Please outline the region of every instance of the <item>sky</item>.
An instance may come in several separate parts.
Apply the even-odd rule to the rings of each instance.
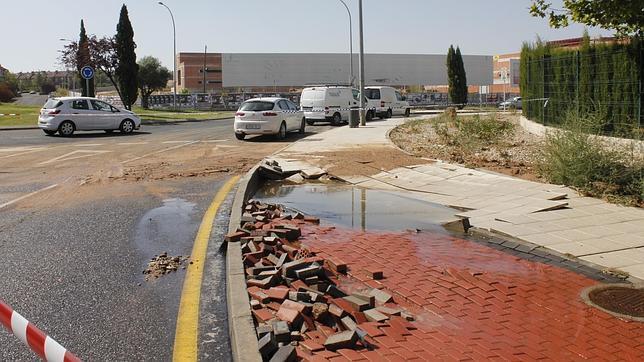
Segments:
[[[524,41],[534,41],[538,36],[545,40],[561,39],[581,36],[584,26],[576,24],[564,29],[550,29],[546,19],[531,17],[528,10],[531,0],[363,0],[364,26],[364,51],[370,53],[445,54],[450,44],[459,45],[464,55],[492,55],[519,51]],[[334,53],[349,52],[348,15],[340,0],[164,0],[174,13],[177,31],[177,51],[203,51],[205,44],[211,52],[235,53],[280,53],[303,52]],[[64,69],[57,57],[64,44],[59,38],[78,39],[80,19],[84,19],[88,33],[100,36],[114,35],[121,5],[127,5],[135,33],[138,58],[149,55],[159,58],[165,66],[172,69],[172,24],[168,11],[154,0],[55,0],[0,0],[0,17],[3,29],[0,33],[0,64],[13,72]],[[358,0],[345,0],[352,13],[354,28],[354,51],[358,52]],[[610,31],[590,27],[590,36],[611,35]],[[560,5],[562,0],[554,0],[553,4]]]

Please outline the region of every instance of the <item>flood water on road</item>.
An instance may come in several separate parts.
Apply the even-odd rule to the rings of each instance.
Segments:
[[[377,231],[389,230],[394,231],[414,229],[438,231],[444,231],[440,223],[455,220],[456,210],[440,205],[413,199],[400,192],[367,189],[344,185],[320,184],[292,185],[284,185],[277,183],[268,183],[255,194],[255,198],[265,202],[282,204],[288,208],[319,217],[323,222],[353,229]]]

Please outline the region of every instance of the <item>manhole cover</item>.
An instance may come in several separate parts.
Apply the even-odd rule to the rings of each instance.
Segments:
[[[644,288],[636,288],[626,285],[603,285],[589,288],[583,294],[591,304],[613,314],[626,317],[637,320],[644,321]]]

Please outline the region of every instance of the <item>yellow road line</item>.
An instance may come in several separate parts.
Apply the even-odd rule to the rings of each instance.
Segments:
[[[173,356],[173,361],[198,361],[198,331],[201,287],[207,250],[212,228],[218,209],[238,180],[240,176],[234,176],[221,187],[204,215],[195,240],[191,256],[192,263],[187,269],[180,302],[175,333]]]

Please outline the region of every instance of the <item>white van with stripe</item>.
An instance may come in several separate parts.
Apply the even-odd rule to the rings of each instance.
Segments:
[[[333,125],[339,125],[343,123],[348,123],[351,108],[357,108],[360,106],[359,101],[359,91],[350,87],[344,86],[338,86],[322,85],[324,86],[307,87],[302,92],[300,100],[300,105],[303,111],[307,124],[313,125],[317,122],[329,122]],[[371,119],[373,115],[372,111],[367,113],[367,120]]]

